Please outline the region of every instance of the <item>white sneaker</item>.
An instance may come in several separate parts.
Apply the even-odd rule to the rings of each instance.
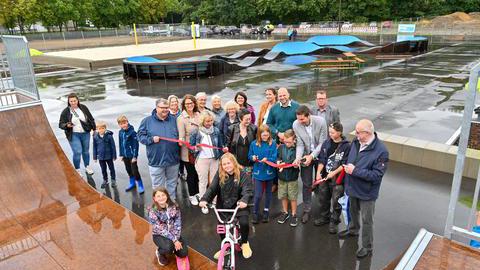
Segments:
[[[206,207],[202,207],[204,208],[201,208],[202,213],[204,214],[208,214],[209,212],[208,208]]]
[[[198,198],[195,194],[194,196],[189,196],[189,200],[190,202],[193,206],[197,206],[199,203]]]
[[[87,174],[92,175],[94,174],[94,172],[91,168],[90,166],[86,166],[85,170]]]

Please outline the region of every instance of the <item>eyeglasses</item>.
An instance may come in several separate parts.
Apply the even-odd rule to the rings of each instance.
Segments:
[[[367,133],[367,134],[370,132],[366,131],[357,131],[356,129],[355,134],[358,135],[362,133]]]

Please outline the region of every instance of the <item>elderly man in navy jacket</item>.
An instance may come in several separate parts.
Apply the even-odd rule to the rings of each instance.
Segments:
[[[156,109],[153,110],[151,115],[143,119],[138,130],[138,136],[140,143],[146,145],[147,155],[150,175],[152,180],[152,188],[154,189],[161,186],[166,188],[173,200],[176,200],[176,190],[179,167],[179,148],[178,143],[163,139],[161,138],[174,139],[178,139],[178,133],[176,117],[169,113],[168,101],[164,99],[160,99],[156,101]]]
[[[360,229],[360,216],[362,220],[362,246],[357,252],[357,257],[362,258],[371,255],[373,250],[373,219],[375,206],[375,202],[378,197],[380,187],[383,176],[386,172],[389,155],[388,151],[385,146],[378,138],[375,132],[373,123],[370,120],[364,119],[357,123],[355,130],[357,138],[352,142],[347,163],[344,167],[346,173],[345,184],[345,193],[350,196],[350,207],[351,221],[348,226],[348,229],[339,233],[339,237],[343,238],[355,236],[358,236]]]

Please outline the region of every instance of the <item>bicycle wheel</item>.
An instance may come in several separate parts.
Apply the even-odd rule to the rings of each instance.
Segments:
[[[217,266],[217,270],[233,270],[234,268],[231,264],[231,248],[230,243],[225,243],[222,247],[222,248],[219,255]]]

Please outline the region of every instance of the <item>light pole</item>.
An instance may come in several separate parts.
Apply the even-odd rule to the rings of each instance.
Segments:
[[[341,22],[340,24],[341,16],[341,10],[342,0],[339,0],[338,16],[338,33],[340,36],[341,32]]]

